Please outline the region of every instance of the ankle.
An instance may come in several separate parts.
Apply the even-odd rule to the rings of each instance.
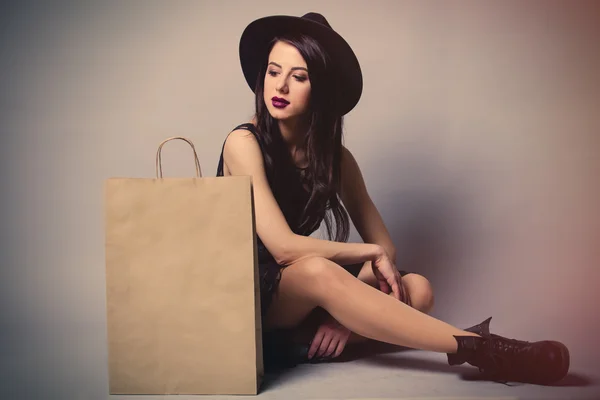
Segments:
[[[456,354],[460,352],[471,351],[475,345],[473,340],[466,339],[470,337],[479,338],[483,337],[473,332],[465,331],[459,331],[458,333],[453,335],[453,345],[451,349],[447,354]]]
[[[478,337],[482,337],[482,336],[476,333],[471,332],[462,330],[459,335],[454,335],[457,336],[469,336]]]

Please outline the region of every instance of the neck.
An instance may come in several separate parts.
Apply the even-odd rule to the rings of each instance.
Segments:
[[[291,120],[284,120],[286,121],[279,120],[278,123],[279,128],[284,141],[292,153],[293,154],[302,146],[306,133],[308,129],[307,123],[299,118]]]

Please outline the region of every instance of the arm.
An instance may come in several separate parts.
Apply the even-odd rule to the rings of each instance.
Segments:
[[[262,154],[256,138],[245,130],[237,130],[230,133],[225,143],[223,158],[231,175],[250,175],[252,179],[256,219],[256,225],[257,233],[267,249],[280,265],[289,265],[309,257],[317,256],[326,258],[340,264],[350,264],[376,260],[384,254],[383,248],[377,244],[357,243],[342,243],[298,235],[291,230],[273,195],[266,176]]]
[[[369,195],[360,169],[355,159],[349,150],[343,147],[342,158],[342,176],[341,199],[357,231],[365,243],[370,243],[377,244],[383,247],[393,263],[396,264],[396,249],[381,216]]]

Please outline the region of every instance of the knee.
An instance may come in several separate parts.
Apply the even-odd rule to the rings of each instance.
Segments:
[[[316,285],[321,282],[326,281],[332,281],[336,279],[337,271],[341,267],[326,258],[320,257],[311,257],[303,260],[294,265],[297,271],[300,272],[307,282]]]
[[[311,257],[296,263],[293,267],[302,277],[302,281],[303,285],[309,287],[313,292],[320,293],[324,291],[330,291],[336,288],[337,284],[341,283],[346,275],[351,276],[341,266],[323,257]]]
[[[412,273],[404,276],[403,280],[407,286],[407,290],[411,299],[412,307],[422,312],[427,313],[431,311],[434,305],[434,297],[432,285],[424,276]]]

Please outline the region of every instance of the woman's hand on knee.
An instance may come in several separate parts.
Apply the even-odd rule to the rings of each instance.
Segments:
[[[331,356],[334,358],[339,356],[344,349],[350,336],[351,331],[342,325],[336,320],[329,315],[319,327],[312,341],[308,354],[308,358],[311,359],[315,356],[320,357],[327,357]]]
[[[372,262],[372,269],[378,283],[379,289],[386,294],[390,294],[397,299],[407,304],[411,303],[410,302],[404,286],[402,283],[402,278],[397,268],[391,261],[388,256],[384,254]]]

